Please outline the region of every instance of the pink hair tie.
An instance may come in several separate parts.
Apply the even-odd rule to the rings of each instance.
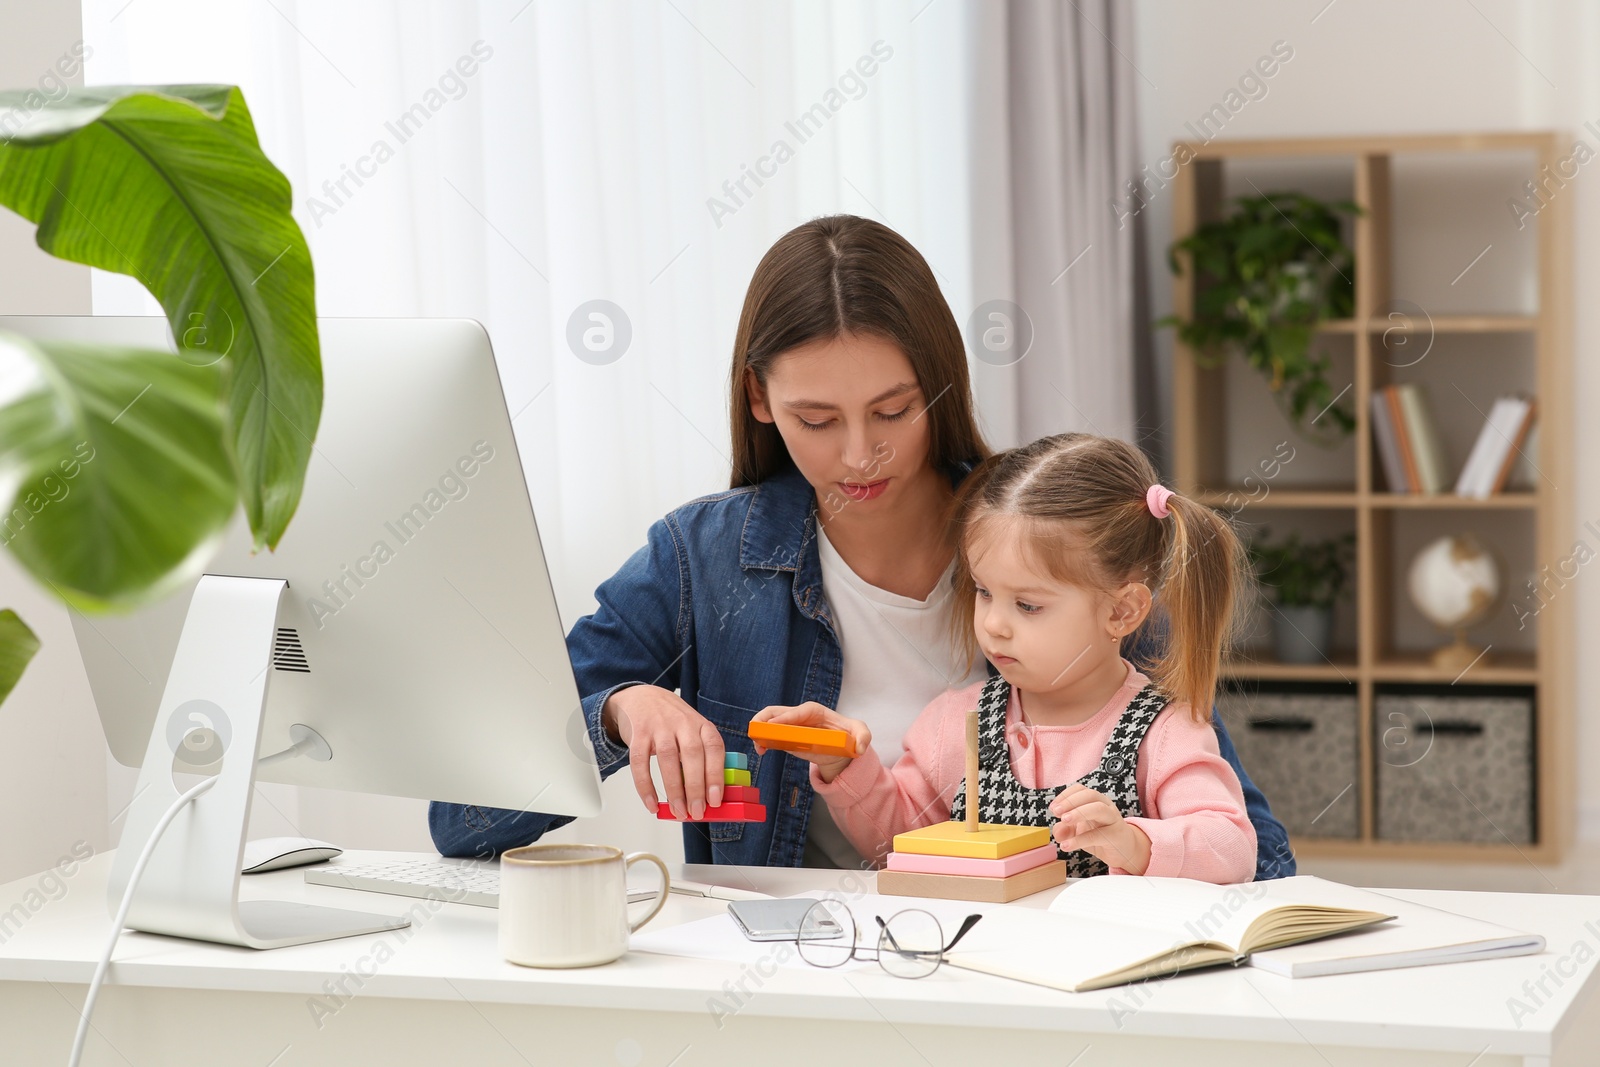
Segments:
[[[1174,495],[1172,491],[1159,484],[1154,484],[1149,487],[1146,496],[1146,502],[1149,510],[1153,516],[1159,519],[1164,519],[1170,515],[1168,500]]]

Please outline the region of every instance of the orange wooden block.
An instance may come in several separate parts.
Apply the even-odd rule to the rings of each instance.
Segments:
[[[747,732],[749,737],[769,749],[797,752],[801,751],[824,755],[854,757],[858,755],[850,734],[842,730],[799,726],[761,721],[749,722]]]
[[[1006,903],[1065,883],[1066,877],[1065,861],[1053,861],[1005,878],[928,874],[883,870],[877,874],[877,893],[886,895],[909,896],[997,903]]]

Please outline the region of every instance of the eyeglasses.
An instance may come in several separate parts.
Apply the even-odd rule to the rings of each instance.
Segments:
[[[885,971],[897,977],[920,978],[933,973],[944,960],[946,955],[983,917],[979,914],[969,914],[947,944],[941,925],[930,912],[918,908],[899,911],[887,919],[876,915],[876,948],[864,947],[851,909],[839,901],[819,900],[807,909],[798,928],[795,945],[800,958],[810,965],[827,968],[839,967],[852,960],[876,960]]]

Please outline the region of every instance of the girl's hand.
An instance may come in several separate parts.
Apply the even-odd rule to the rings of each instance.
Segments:
[[[1143,874],[1149,865],[1151,845],[1148,837],[1141,829],[1125,820],[1117,807],[1109,798],[1079,783],[1073,783],[1062,790],[1049,804],[1049,811],[1060,819],[1053,828],[1053,836],[1063,851],[1085,850],[1111,866],[1137,875]]]
[[[752,721],[765,721],[789,725],[842,730],[851,735],[857,753],[865,752],[871,743],[871,732],[864,722],[845,717],[817,702],[808,702],[798,706],[769,706],[753,716]],[[823,782],[831,782],[851,761],[851,757],[829,756],[806,752],[791,753],[816,765]],[[768,750],[758,742],[755,746],[759,754]]]
[[[722,802],[725,748],[718,728],[673,692],[656,686],[636,685],[613,692],[602,708],[602,722],[609,735],[628,747],[630,767],[637,791],[651,815],[656,814],[658,803],[650,769],[650,756],[655,755],[672,813],[678,819],[703,817],[707,805],[716,806]]]

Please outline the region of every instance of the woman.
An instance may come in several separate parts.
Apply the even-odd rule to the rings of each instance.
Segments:
[[[762,823],[685,823],[685,861],[787,866],[854,866],[864,863],[813,796],[806,761],[776,751],[756,759],[745,727],[762,708],[816,702],[869,722],[880,758],[892,765],[905,730],[934,695],[984,679],[987,663],[964,671],[948,634],[955,558],[944,521],[956,487],[975,464],[991,454],[976,425],[961,334],[927,264],[908,242],[882,225],[850,215],[805,222],[779,240],[755,269],[737,330],[731,379],[732,477],[730,490],[690,501],[650,527],[646,545],[596,591],[597,611],[577,621],[566,641],[602,775],[630,766],[640,798],[652,815],[663,798],[680,818],[720,803],[725,750],[752,754],[753,780],[769,813]],[[429,825],[441,854],[487,858],[572,820],[568,817],[435,802]],[[1220,721],[1215,723],[1221,752],[1238,774],[1258,841],[1257,878],[1294,874],[1286,833],[1244,771]],[[666,796],[658,799],[649,770],[655,756]]]

